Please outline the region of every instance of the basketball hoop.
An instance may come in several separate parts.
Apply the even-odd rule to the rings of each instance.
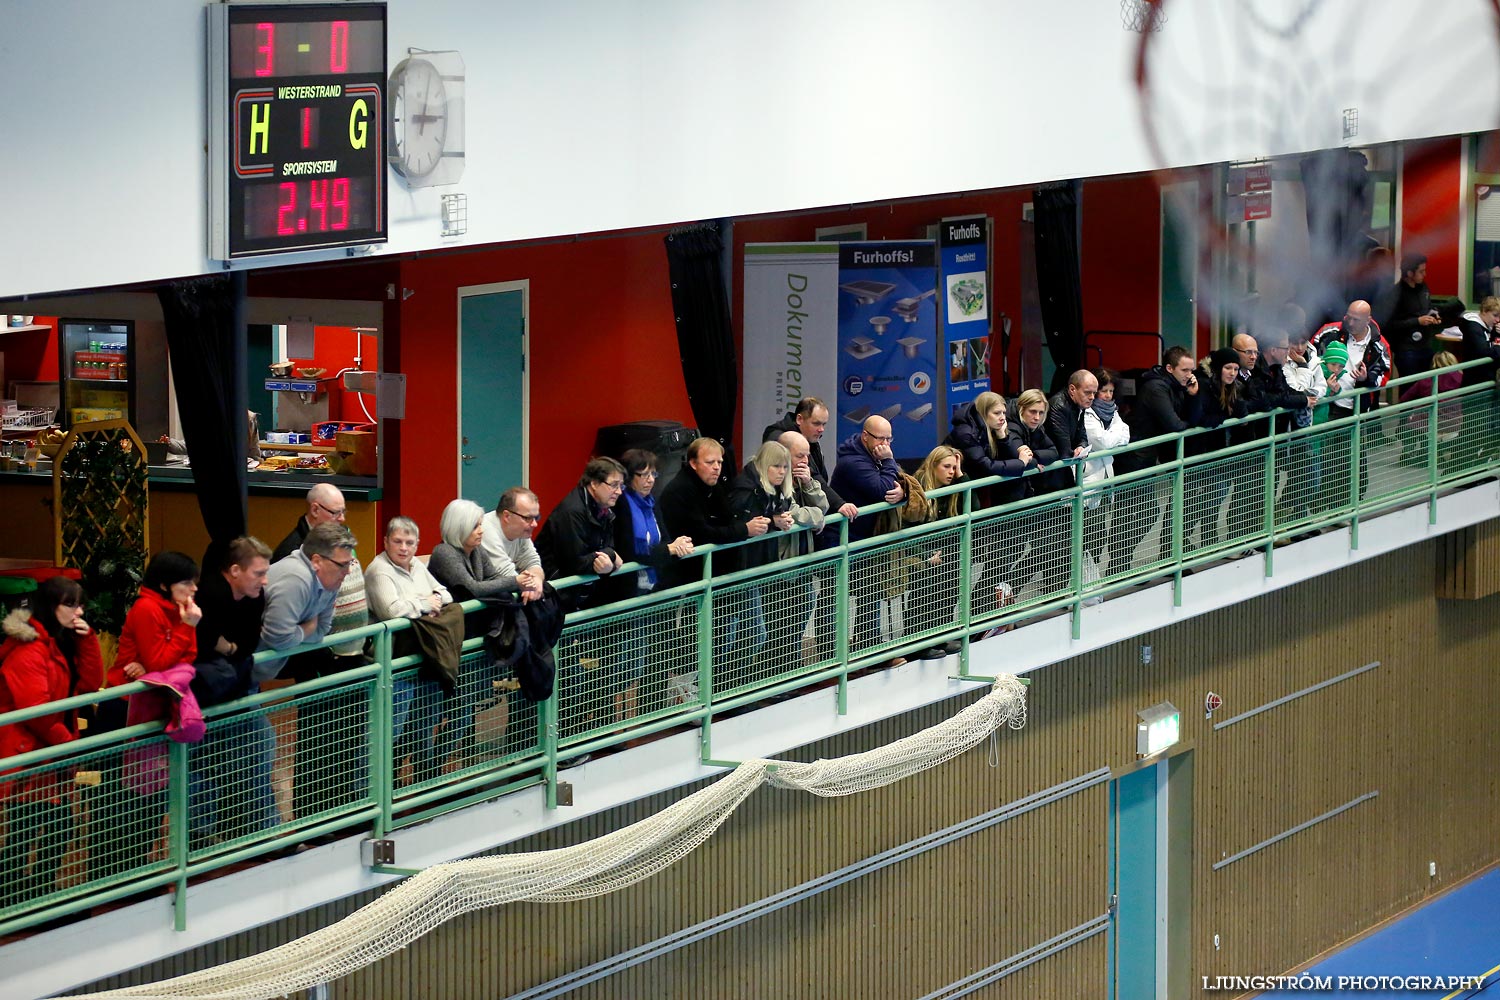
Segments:
[[[1149,31],[1160,31],[1164,17],[1159,0],[1120,0],[1120,9],[1123,28],[1138,33]]]

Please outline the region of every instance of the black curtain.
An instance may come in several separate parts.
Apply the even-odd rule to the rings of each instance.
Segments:
[[[211,540],[203,562],[211,567],[225,544],[246,532],[247,522],[247,388],[245,367],[244,302],[245,280],[243,272],[184,279],[159,288],[178,407],[203,519]]]
[[[729,456],[738,390],[737,363],[732,330],[729,294],[721,261],[724,249],[721,223],[706,223],[673,229],[665,238],[680,359],[687,392],[700,435],[720,440]]]
[[[1045,343],[1056,367],[1048,393],[1060,391],[1073,371],[1083,367],[1081,288],[1078,241],[1078,202],[1076,182],[1035,189],[1033,197],[1037,279]]]
[[[1335,149],[1304,156],[1299,164],[1304,190],[1310,249],[1308,262],[1297,297],[1312,323],[1342,318],[1349,301],[1383,291],[1393,282],[1388,270],[1370,287],[1363,266],[1366,252],[1376,244],[1366,233],[1366,221],[1370,215],[1372,193],[1365,155],[1355,150]]]

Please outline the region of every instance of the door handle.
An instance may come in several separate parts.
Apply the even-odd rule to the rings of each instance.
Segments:
[[[461,459],[465,461],[471,461],[475,460],[478,456],[471,454],[461,454]]]

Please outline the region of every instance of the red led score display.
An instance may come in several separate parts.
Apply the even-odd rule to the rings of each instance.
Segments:
[[[386,241],[385,142],[385,4],[214,5],[210,9],[212,136],[216,154],[213,180],[211,255],[223,260],[281,252],[371,244]]]

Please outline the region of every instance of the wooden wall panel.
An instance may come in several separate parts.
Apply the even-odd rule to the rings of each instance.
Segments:
[[[1183,739],[1194,756],[1192,975],[1230,975],[1286,970],[1500,858],[1500,839],[1491,820],[1500,805],[1493,769],[1500,747],[1490,708],[1499,698],[1500,598],[1455,603],[1436,599],[1437,541],[1099,650],[1034,674],[1027,728],[999,734],[997,764],[987,761],[988,745],[901,784],[833,801],[771,789],[759,790],[702,849],[654,879],[604,898],[572,904],[525,904],[459,918],[401,953],[334,985],[334,996],[367,1000],[412,996],[503,998],[1101,767],[1131,765],[1136,711],[1167,699],[1182,709]],[[1107,792],[1101,785],[566,994],[575,998],[802,996],[915,998],[1105,912]],[[1102,934],[984,989],[985,997],[1104,996],[1105,948]],[[811,760],[884,745],[945,719],[973,698],[972,694],[805,747],[787,756]],[[507,850],[540,850],[593,838],[663,808],[691,786],[533,837]],[[236,957],[354,907],[356,899],[176,960],[172,971]],[[1213,863],[1376,789],[1379,796],[1215,872]],[[1216,731],[1213,724],[1377,660],[1381,666]],[[1213,721],[1203,718],[1202,700],[1210,689],[1226,700]],[[143,969],[131,982],[164,974]]]
[[[1438,560],[1438,596],[1442,598],[1476,600],[1500,593],[1500,521],[1491,520],[1446,534],[1437,542]]]

